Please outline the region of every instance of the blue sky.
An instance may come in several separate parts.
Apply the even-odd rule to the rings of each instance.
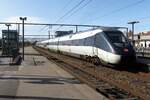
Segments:
[[[146,31],[150,30],[150,12],[149,14],[150,8],[150,0],[87,0],[83,1],[81,5],[72,12],[67,15],[57,22],[57,20],[61,17],[76,5],[82,0],[0,0],[0,11],[1,13],[0,18],[0,22],[4,22],[8,21],[15,22],[19,22],[19,16],[27,16],[28,18],[27,22],[56,23],[80,24],[93,24],[105,26],[122,26],[129,27],[130,29],[131,26],[127,24],[127,22],[137,20],[141,22],[135,26],[136,32],[145,31]],[[28,30],[26,30],[27,33],[32,32],[40,34],[39,31],[42,26],[40,27],[27,27]],[[46,29],[42,34],[47,31]],[[4,25],[0,27],[4,28]],[[72,13],[75,11],[77,13]],[[15,28],[15,26],[13,27],[11,28]],[[87,5],[84,7],[82,6]]]

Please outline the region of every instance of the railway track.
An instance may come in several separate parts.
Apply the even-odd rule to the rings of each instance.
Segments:
[[[39,48],[36,47],[35,49],[40,52],[43,56],[46,56],[49,60],[53,61],[60,66],[71,73],[75,76],[89,85],[105,96],[112,100],[150,100],[150,80],[149,80],[146,78],[139,76],[141,75],[136,75],[129,72],[120,71],[113,69],[105,67],[99,66],[95,66],[92,64],[81,60],[76,58],[70,57],[67,56],[54,53],[52,53],[47,50]]]

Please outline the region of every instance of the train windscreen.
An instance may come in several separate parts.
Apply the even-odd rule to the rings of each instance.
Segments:
[[[112,43],[116,44],[120,43],[118,44],[123,44],[128,42],[126,37],[124,36],[122,32],[118,31],[107,31],[103,32],[105,33]]]

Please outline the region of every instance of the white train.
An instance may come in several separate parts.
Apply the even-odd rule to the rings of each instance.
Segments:
[[[82,58],[87,59],[95,63],[103,62],[111,64],[117,64],[129,62],[133,61],[133,63],[136,59],[135,52],[132,45],[131,44],[121,31],[115,28],[108,28],[104,29],[99,28],[95,29],[94,29],[82,32],[75,33],[51,39],[45,41],[37,42],[36,45],[37,46],[59,52],[69,55]]]

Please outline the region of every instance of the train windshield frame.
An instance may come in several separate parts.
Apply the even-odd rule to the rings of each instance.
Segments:
[[[109,39],[113,44],[117,44],[115,43],[119,44],[117,43],[121,44],[128,43],[128,40],[127,39],[121,31],[104,31],[104,32]]]

